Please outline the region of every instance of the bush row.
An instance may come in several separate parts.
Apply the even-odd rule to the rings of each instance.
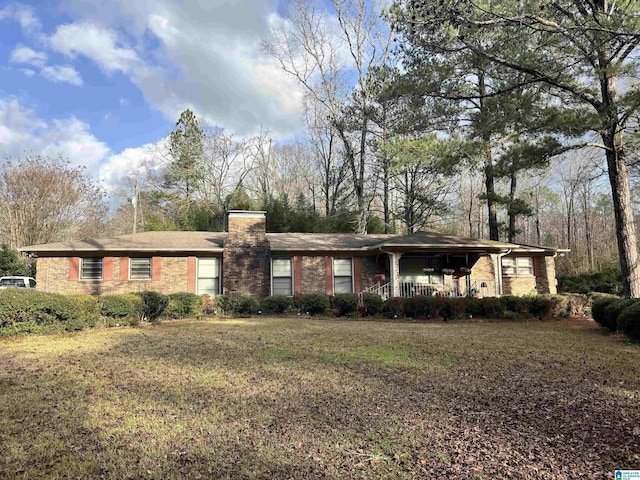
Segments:
[[[588,273],[572,276],[558,276],[558,288],[560,292],[571,292],[575,293],[588,294],[592,292],[596,292],[612,294],[621,294],[623,285],[622,282],[622,276],[619,268],[606,268],[601,271],[596,273]]]
[[[135,294],[105,295],[98,297],[87,295],[63,295],[29,290],[7,289],[0,291],[0,336],[19,335],[18,334],[74,331],[99,325],[106,326],[137,325],[140,320],[156,321],[171,302],[175,312],[190,316],[193,299],[179,294],[172,296],[165,296],[155,292],[140,292]],[[198,301],[202,302],[197,296],[193,295]]]
[[[604,297],[595,300],[592,306],[592,315],[594,320],[603,327],[612,332],[620,331],[625,333],[635,340],[640,340],[640,299],[622,299],[615,297]]]
[[[548,319],[556,314],[559,301],[555,296],[540,296],[523,297],[507,296],[499,298],[481,298],[469,297],[453,298],[426,296],[418,296],[410,298],[390,298],[382,304],[382,314],[388,318],[441,319],[445,320],[478,317],[513,320],[527,318]]]

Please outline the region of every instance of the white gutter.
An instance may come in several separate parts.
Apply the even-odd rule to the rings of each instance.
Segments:
[[[512,249],[508,249],[505,253],[499,253],[497,256],[497,266],[498,280],[498,284],[496,287],[496,293],[498,297],[503,296],[503,287],[502,264],[502,258],[507,255],[511,253]]]

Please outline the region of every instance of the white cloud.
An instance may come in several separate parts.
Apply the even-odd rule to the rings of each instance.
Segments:
[[[72,58],[78,55],[82,55],[96,62],[101,69],[107,73],[111,73],[117,71],[128,72],[139,59],[135,51],[129,48],[123,48],[117,38],[116,34],[113,30],[105,28],[90,22],[82,22],[58,26],[55,32],[49,39],[50,44],[53,49]]]
[[[10,58],[11,63],[26,64],[38,67],[43,67],[47,61],[47,57],[46,53],[34,50],[28,47],[22,45],[18,45],[11,53]]]
[[[105,72],[120,71],[128,75],[133,83],[142,91],[148,103],[174,123],[185,108],[190,108],[208,124],[222,127],[242,136],[252,135],[266,128],[276,138],[287,138],[301,130],[302,92],[298,84],[282,72],[276,61],[263,51],[261,42],[270,35],[269,17],[275,9],[275,1],[251,0],[213,0],[202,2],[197,0],[173,1],[165,0],[138,2],[127,0],[98,0],[89,7],[80,0],[66,0],[63,7],[75,21],[59,27],[49,40],[53,48],[69,56],[83,55],[94,60]]]
[[[37,31],[41,28],[40,22],[35,13],[33,8],[27,5],[19,4],[12,4],[0,9],[0,21],[4,19],[10,19],[19,23],[24,32],[31,33]]]
[[[28,77],[33,77],[36,73],[34,70],[26,68],[22,69],[23,74]]]
[[[49,80],[59,83],[67,83],[78,86],[82,86],[83,82],[79,73],[71,66],[54,65],[45,67],[40,72],[41,75]]]
[[[20,158],[26,153],[56,156],[61,155],[69,159],[72,164],[86,166],[89,172],[97,170],[98,166],[110,153],[109,147],[91,134],[89,125],[74,117],[59,119],[48,122],[40,119],[35,111],[22,105],[16,98],[0,98],[0,158]]]
[[[88,124],[74,117],[45,121],[39,118],[35,111],[21,104],[17,98],[0,98],[0,159],[20,159],[26,154],[42,155],[54,157],[62,156],[70,161],[72,165],[85,167],[88,174],[101,183],[108,192],[114,192],[123,182],[125,178],[131,175],[138,175],[142,180],[148,168],[155,169],[161,166],[158,153],[165,148],[166,139],[162,139],[156,143],[128,149],[116,154],[103,142],[97,139],[91,132]]]

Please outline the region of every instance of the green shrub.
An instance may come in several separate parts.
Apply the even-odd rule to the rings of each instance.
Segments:
[[[617,329],[625,333],[635,340],[640,340],[640,301],[635,301],[621,312],[617,319]]]
[[[81,319],[84,326],[93,327],[97,325],[100,319],[100,312],[98,298],[91,295],[81,294],[67,295],[67,297],[71,302],[74,318]]]
[[[336,315],[340,317],[353,315],[358,312],[359,299],[359,295],[352,293],[341,293],[334,296],[331,301],[332,306],[335,311]]]
[[[139,295],[129,294],[119,294],[117,295],[104,295],[98,298],[99,311],[102,316],[118,319],[122,319],[132,317],[140,317],[143,311],[143,300]]]
[[[608,331],[614,332],[618,329],[618,325],[617,321],[619,317],[623,310],[637,302],[637,300],[633,299],[616,299],[605,306],[604,310],[603,321],[603,325]]]
[[[232,313],[236,315],[245,316],[250,316],[259,312],[260,310],[260,304],[258,300],[254,297],[242,296],[238,296],[233,298],[229,300],[228,310]]]
[[[464,318],[467,308],[469,298],[465,297],[458,298],[453,298],[449,299],[449,303],[451,318],[456,319]]]
[[[402,318],[404,315],[405,303],[405,299],[401,297],[392,297],[383,302],[382,308],[382,313],[385,317],[390,318]]]
[[[605,310],[607,306],[619,299],[616,297],[601,297],[593,301],[591,309],[592,317],[599,325],[612,331],[616,328],[615,325],[610,326],[605,316]]]
[[[144,291],[135,293],[143,299],[143,307],[142,312],[144,318],[151,322],[156,322],[167,306],[169,300],[167,296],[153,291]]]
[[[533,297],[504,296],[501,299],[505,313],[506,312],[511,312],[517,314],[509,316],[515,318],[522,316],[530,316],[531,301],[529,300]]]
[[[586,294],[593,292],[598,292],[612,294],[620,294],[622,291],[622,277],[619,268],[606,268],[599,272],[591,274],[584,274],[573,276],[562,276],[558,277],[558,289],[562,292],[568,292]]]
[[[303,294],[298,296],[294,301],[302,314],[316,315],[325,313],[330,307],[329,298],[321,294],[309,293],[311,294]]]
[[[492,297],[487,297],[482,299],[483,304],[482,307],[482,316],[488,318],[502,318],[505,313],[504,303],[502,302],[500,298]]]
[[[421,319],[430,317],[431,311],[430,301],[433,297],[426,296],[422,295],[406,298],[404,301],[404,316],[415,319]]]
[[[283,314],[290,311],[293,306],[293,298],[283,295],[271,295],[273,296],[268,296],[262,300],[262,308],[266,313],[277,314]]]
[[[483,317],[485,313],[484,304],[485,298],[469,297],[466,300],[466,308],[465,313],[471,317]]]
[[[380,295],[366,292],[362,294],[363,311],[363,315],[368,316],[374,316],[381,312],[383,305],[383,301]]]
[[[28,290],[8,289],[0,291],[0,328],[4,334],[14,334],[50,331],[68,331],[79,330],[86,327],[88,323],[88,319],[84,312],[85,308],[91,313],[91,307],[89,301],[75,301],[74,297]]]
[[[530,316],[539,318],[541,320],[545,320],[551,318],[553,314],[555,303],[553,299],[548,296],[542,295],[536,295],[528,297],[523,297],[529,305],[528,312]]]
[[[164,312],[167,317],[176,319],[193,317],[201,315],[203,311],[203,298],[193,293],[181,292],[168,295],[168,304]]]

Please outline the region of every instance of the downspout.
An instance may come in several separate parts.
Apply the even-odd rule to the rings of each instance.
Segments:
[[[502,268],[502,264],[501,259],[505,256],[511,253],[512,249],[509,249],[505,252],[497,254],[497,262],[498,284],[496,290],[499,297],[503,295],[503,283]]]

